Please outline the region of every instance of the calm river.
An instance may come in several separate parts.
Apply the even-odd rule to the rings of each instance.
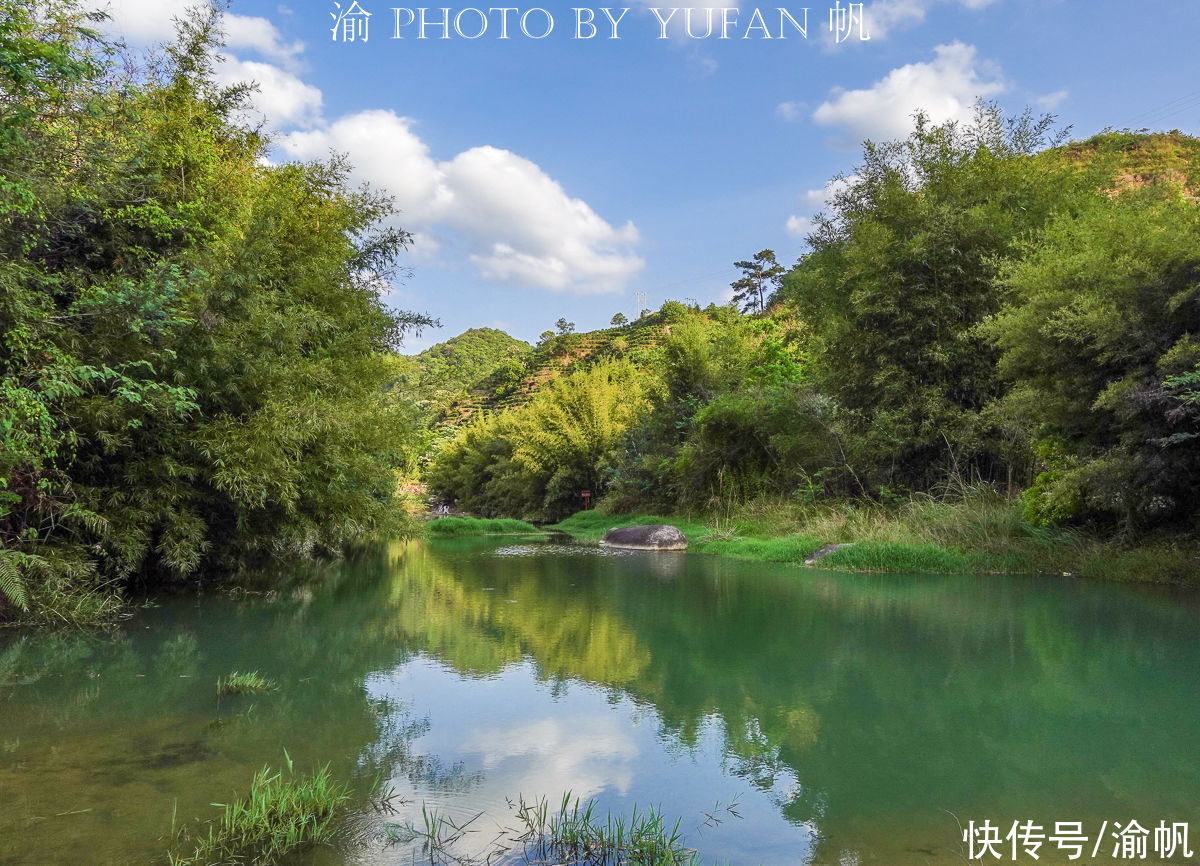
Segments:
[[[964,864],[960,823],[1032,821],[1052,834],[1055,822],[1080,822],[1089,842],[1078,863],[1115,863],[1113,825],[1184,822],[1200,837],[1200,595],[1065,579],[846,575],[680,554],[617,553],[554,541],[491,538],[395,544],[337,565],[301,569],[278,592],[234,598],[212,595],[156,599],[110,635],[0,634],[0,865],[163,862],[172,820],[206,818],[247,788],[255,769],[283,764],[285,748],[299,771],[327,763],[340,779],[384,773],[403,802],[375,824],[420,819],[422,805],[469,827],[459,853],[481,856],[512,817],[511,801],[573,793],[617,814],[654,803],[671,816],[705,864]],[[321,853],[303,863],[421,863],[420,847],[377,838],[357,850]],[[279,684],[272,694],[217,699],[217,677],[254,669]],[[1049,844],[1032,864],[1067,860]]]

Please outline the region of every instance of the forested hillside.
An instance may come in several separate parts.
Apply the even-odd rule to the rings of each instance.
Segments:
[[[922,497],[980,495],[1013,498],[1028,532],[1059,525],[1129,540],[1164,532],[1195,533],[1200,512],[1200,216],[1196,201],[1200,142],[1182,135],[1116,132],[1069,144],[1056,137],[1051,119],[1005,118],[993,107],[981,104],[974,124],[934,126],[920,118],[908,140],[868,145],[808,240],[809,250],[785,276],[762,316],[685,314],[643,359],[568,375],[520,409],[479,420],[441,450],[428,477],[434,490],[480,513],[557,519],[581,506],[577,488],[596,488],[612,510],[724,511],[755,502],[887,504]],[[598,451],[573,445],[567,432],[602,415],[608,447]]]
[[[443,433],[456,430],[480,412],[492,412],[524,406],[538,390],[555,379],[605,360],[621,358],[647,360],[670,329],[669,317],[683,311],[681,305],[668,303],[662,312],[648,313],[638,322],[589,333],[544,333],[536,348],[492,328],[472,329],[407,359],[396,387],[422,406],[428,424]]]
[[[248,90],[217,87],[211,73],[220,20],[215,11],[192,14],[179,24],[179,39],[154,60],[129,55],[97,35],[97,14],[85,14],[71,1],[0,0],[0,356],[0,620],[28,613],[57,622],[103,621],[115,610],[122,587],[206,578],[290,554],[329,550],[373,532],[396,532],[406,518],[396,506],[397,468],[413,422],[403,399],[387,389],[400,372],[395,350],[406,330],[430,322],[424,316],[390,311],[380,301],[379,289],[410,236],[386,222],[393,212],[386,196],[349,186],[346,163],[269,164],[266,138],[240,121]]]
[[[455,395],[471,394],[483,383],[498,373],[503,376],[511,369],[524,370],[524,361],[534,349],[528,344],[494,328],[477,328],[468,331],[411,357],[398,383],[399,389],[423,399],[430,399],[439,392]]]

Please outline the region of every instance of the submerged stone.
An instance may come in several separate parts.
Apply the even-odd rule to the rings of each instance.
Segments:
[[[812,565],[818,562],[825,557],[840,550],[854,546],[854,543],[843,543],[839,544],[832,544],[824,546],[815,552],[805,560],[805,565]]]
[[[679,551],[686,549],[688,543],[685,534],[676,527],[666,525],[649,525],[610,529],[603,539],[602,544],[623,549]]]

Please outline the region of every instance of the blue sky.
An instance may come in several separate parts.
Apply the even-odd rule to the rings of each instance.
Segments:
[[[687,6],[669,20],[666,40],[651,5],[631,1],[614,39],[600,7],[593,7],[600,30],[594,39],[576,39],[573,5],[518,6],[509,16],[509,40],[500,39],[501,12],[489,12],[487,32],[472,41],[430,25],[423,41],[410,25],[394,40],[397,1],[358,0],[371,17],[367,42],[333,40],[333,0],[231,0],[224,78],[259,81],[259,106],[276,139],[276,158],[314,159],[336,150],[350,154],[356,177],[395,194],[402,224],[417,238],[406,262],[413,272],[388,294],[391,304],[435,315],[445,326],[406,341],[413,352],[476,326],[500,327],[530,342],[563,315],[585,330],[605,326],[618,310],[632,317],[635,291],[646,291],[651,308],[669,299],[725,302],[734,262],[769,246],[787,264],[804,251],[802,236],[833,175],[854,170],[862,139],[902,137],[912,111],[921,106],[937,120],[967,117],[976,96],[995,99],[1008,110],[1052,111],[1081,138],[1110,126],[1200,132],[1200,3],[1190,0],[1143,3],[1132,0],[879,0],[863,4],[863,27],[837,43],[829,32],[830,3],[809,0],[807,39],[788,26],[781,41],[779,6],[742,5],[722,40],[718,8],[709,38],[689,38],[681,27]],[[134,45],[164,39],[187,0],[112,0],[113,28]],[[520,33],[520,16],[539,7],[555,18],[551,35],[536,40]],[[449,9],[467,35],[479,29],[480,16],[464,3]],[[706,33],[707,7],[695,7],[692,35]],[[748,28],[757,8],[775,39]],[[534,35],[545,28],[545,15],[531,11],[526,22]],[[783,6],[803,24],[802,5]],[[429,22],[441,20],[440,7],[426,10]]]

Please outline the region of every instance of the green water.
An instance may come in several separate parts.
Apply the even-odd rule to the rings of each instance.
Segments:
[[[281,575],[282,587],[269,595],[160,597],[111,635],[0,634],[0,864],[161,863],[172,821],[213,816],[212,806],[244,792],[254,771],[289,752],[299,769],[326,763],[343,779],[383,772],[405,801],[390,821],[404,821],[426,805],[460,821],[481,815],[461,844],[463,854],[480,854],[513,815],[507,800],[573,791],[619,813],[653,802],[674,818],[704,863],[936,864],[965,862],[957,822],[1082,821],[1090,839],[1108,822],[1185,822],[1200,836],[1200,600],[1195,594],[1058,579],[843,575],[685,555],[605,553],[594,547],[495,538],[390,545],[346,563]],[[418,849],[377,839],[357,850],[321,852],[301,863],[421,863]],[[235,670],[258,670],[280,686],[271,694],[217,699],[215,681]],[[1096,857],[1076,863],[1114,863],[1111,838]],[[704,817],[735,799],[739,816]],[[1039,863],[1067,861],[1044,847]]]

